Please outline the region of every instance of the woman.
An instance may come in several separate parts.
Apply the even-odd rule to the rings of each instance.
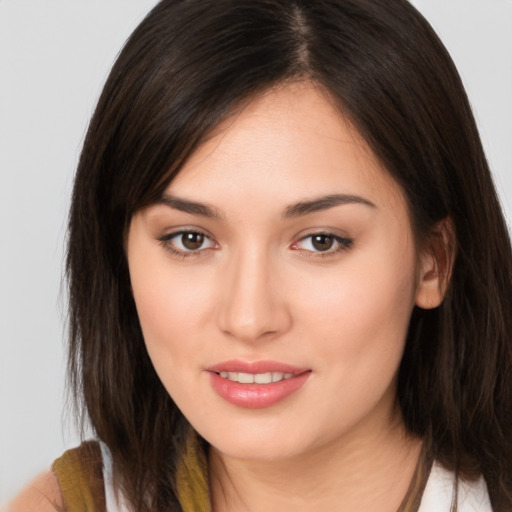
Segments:
[[[70,370],[77,396],[101,443],[91,442],[59,458],[41,485],[49,507],[88,510],[320,510],[410,511],[451,510],[503,511],[512,509],[511,390],[511,246],[471,111],[453,63],[425,20],[404,0],[163,1],[159,3],[131,36],[113,68],[89,128],[76,178],[70,217],[67,267],[70,293]]]

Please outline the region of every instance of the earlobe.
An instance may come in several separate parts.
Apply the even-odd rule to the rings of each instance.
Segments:
[[[438,307],[442,302],[450,282],[455,256],[455,232],[452,219],[447,217],[437,223],[432,229],[423,247],[420,257],[420,261],[416,294],[416,305],[423,309],[432,309]]]

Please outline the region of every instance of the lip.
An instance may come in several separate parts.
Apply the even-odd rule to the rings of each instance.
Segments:
[[[239,360],[233,360],[216,364],[206,369],[209,373],[210,382],[215,392],[222,398],[235,406],[253,409],[270,407],[278,403],[297,391],[304,385],[311,375],[311,370],[275,361],[256,361],[252,362]],[[291,378],[268,384],[244,384],[228,380],[218,374],[223,371],[231,372],[256,373],[278,372],[295,374]]]
[[[219,373],[222,371],[235,372],[256,373],[277,372],[297,374],[303,373],[309,370],[309,368],[303,368],[271,360],[251,361],[235,360],[231,360],[216,364],[207,368],[206,370],[212,372]]]

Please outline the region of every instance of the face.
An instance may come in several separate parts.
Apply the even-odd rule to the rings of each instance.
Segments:
[[[407,205],[400,189],[355,130],[313,85],[303,84],[283,87],[265,94],[221,124],[209,139],[199,148],[168,187],[162,200],[133,216],[127,239],[127,253],[133,293],[149,355],[165,388],[196,430],[223,455],[247,459],[289,458],[385,428],[395,417],[396,378],[411,312],[422,291],[424,270],[414,245]]]

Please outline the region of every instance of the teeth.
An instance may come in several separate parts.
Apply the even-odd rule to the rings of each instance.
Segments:
[[[252,374],[240,372],[239,374],[238,372],[238,382],[240,383],[249,384],[254,383],[254,374]]]
[[[267,384],[272,382],[272,375],[271,371],[263,374],[255,374],[254,377],[254,382],[258,384]]]
[[[284,379],[284,374],[280,372],[272,372],[272,382],[277,382]]]
[[[223,371],[218,374],[222,377],[229,380],[235,382],[246,384],[250,384],[254,383],[259,384],[267,384],[281,381],[282,380],[286,380],[291,378],[295,375],[291,373],[274,372],[270,372],[255,374],[240,372],[229,372]]]

